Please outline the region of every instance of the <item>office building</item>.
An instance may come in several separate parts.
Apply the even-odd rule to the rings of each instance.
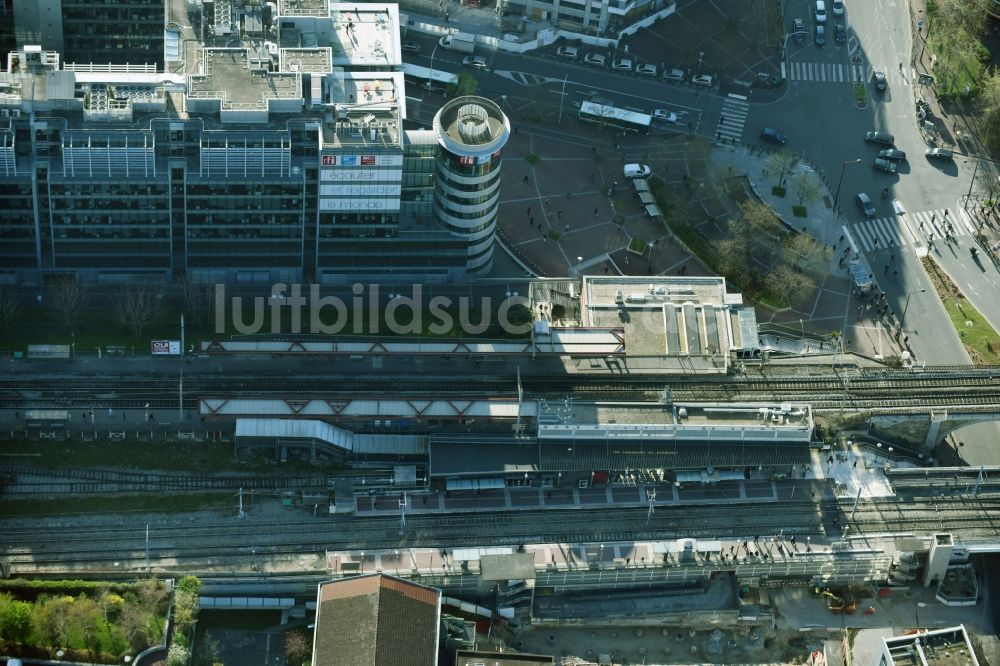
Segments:
[[[80,64],[149,65],[163,67],[164,57],[166,0],[115,0],[111,2],[98,2],[94,0],[7,0],[12,6],[12,24],[18,48],[38,44],[43,50],[59,52],[65,63]]]
[[[448,101],[433,119],[433,129],[407,129],[404,80],[400,67],[399,15],[395,4],[329,4],[315,0],[279,2],[277,15],[260,17],[217,0],[203,42],[167,49],[168,72],[153,71],[148,65],[66,68],[59,53],[31,44],[9,54],[0,81],[0,281],[41,283],[54,274],[72,272],[86,280],[105,282],[186,277],[195,281],[257,283],[314,281],[328,284],[380,280],[436,282],[463,280],[487,274],[492,266],[502,149],[510,133],[509,121],[493,102],[472,96]],[[168,22],[185,41],[194,33],[187,5],[170,4]]]
[[[663,0],[498,0],[499,11],[509,17],[522,16],[531,21],[551,23],[560,29],[576,33],[610,37],[617,37],[617,32],[652,12],[661,10],[670,3]]]

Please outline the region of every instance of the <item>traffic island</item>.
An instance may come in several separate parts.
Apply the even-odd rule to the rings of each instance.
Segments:
[[[864,82],[856,82],[854,85],[854,90],[856,108],[863,109],[867,107],[867,101],[866,88]]]

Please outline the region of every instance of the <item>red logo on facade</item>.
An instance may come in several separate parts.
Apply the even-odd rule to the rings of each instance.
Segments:
[[[336,165],[337,161],[337,157],[332,155],[323,155],[322,158],[322,166],[331,166]]]
[[[376,164],[376,157],[371,155],[367,156],[361,156],[361,166],[372,166]]]

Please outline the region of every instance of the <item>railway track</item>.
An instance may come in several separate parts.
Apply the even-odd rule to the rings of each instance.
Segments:
[[[642,376],[609,379],[582,377],[527,377],[522,380],[523,391],[531,398],[576,395],[586,399],[668,400],[672,401],[759,402],[763,400],[812,402],[817,407],[834,407],[869,402],[888,407],[911,407],[915,399],[928,403],[975,405],[1000,405],[1000,370],[989,369],[952,375],[940,372],[922,373],[844,371],[838,376],[749,377],[744,376],[710,379],[661,378]],[[184,407],[194,409],[200,396],[316,398],[377,396],[387,394],[419,396],[512,397],[517,394],[516,381],[511,378],[483,377],[470,378],[400,377],[352,377],[348,383],[345,377],[195,377],[185,378]],[[43,404],[55,407],[86,409],[95,406],[119,408],[176,408],[181,392],[177,379],[123,377],[97,378],[72,377],[55,379],[8,378],[0,381],[0,407],[15,408]]]
[[[0,479],[3,483],[3,492],[7,497],[70,494],[75,495],[102,494],[183,492],[229,490],[265,490],[269,491],[292,490],[330,490],[337,479],[350,478],[360,485],[363,477],[367,487],[390,486],[393,473],[391,469],[367,469],[363,472],[353,471],[323,475],[264,475],[218,474],[204,475],[192,474],[71,468],[47,468],[25,465],[0,465]]]
[[[399,521],[394,515],[357,519],[331,517],[277,521],[247,519],[205,523],[161,519],[150,526],[149,559],[154,566],[200,566],[235,557],[316,555],[329,550],[364,550],[418,547],[444,548],[550,542],[567,543],[605,543],[682,538],[746,538],[779,534],[839,538],[846,523],[852,535],[890,532],[928,534],[945,529],[961,537],[1000,537],[1000,499],[943,498],[932,502],[862,502],[852,520],[852,502],[784,502],[773,511],[761,512],[759,506],[726,506],[722,512],[718,505],[658,507],[647,527],[647,509],[631,508],[588,510],[497,512],[492,514],[410,515],[403,535],[399,535]],[[75,562],[95,566],[111,566],[112,562],[143,563],[146,557],[145,527],[126,525],[75,527],[71,521],[54,520],[30,529],[7,524],[0,535],[0,548],[15,571],[42,571]]]

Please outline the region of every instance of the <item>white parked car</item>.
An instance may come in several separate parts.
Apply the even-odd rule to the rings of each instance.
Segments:
[[[576,47],[568,46],[560,46],[557,50],[556,54],[557,56],[569,59],[577,59],[578,55],[578,50]]]
[[[677,114],[660,108],[653,109],[652,115],[653,119],[659,121],[667,123],[677,123],[678,119]]]
[[[591,65],[597,66],[604,67],[606,63],[606,58],[604,55],[595,53],[589,53],[584,56],[584,62]]]
[[[633,71],[633,62],[629,59],[623,58],[615,60],[612,65],[612,69],[618,71],[626,71],[630,72]]]
[[[643,75],[645,76],[656,77],[658,73],[658,69],[656,65],[648,63],[644,63],[638,65],[635,70],[637,74]]]
[[[706,87],[712,87],[714,83],[714,78],[710,75],[700,74],[692,77],[691,84]]]
[[[651,166],[635,163],[632,164],[626,164],[623,169],[624,177],[631,179],[641,178],[645,179],[651,177]]]

